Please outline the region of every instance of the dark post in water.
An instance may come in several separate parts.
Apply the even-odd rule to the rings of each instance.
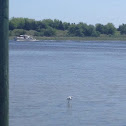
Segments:
[[[8,13],[9,9],[9,0],[0,0],[0,126],[8,126],[9,118],[9,100],[8,96],[9,96],[8,92],[9,88],[8,73],[8,30],[9,25],[8,21],[9,15],[8,17],[9,11]]]

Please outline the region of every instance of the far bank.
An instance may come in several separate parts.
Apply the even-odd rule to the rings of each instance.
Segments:
[[[107,40],[115,41],[119,40],[120,41],[126,41],[126,35],[121,35],[119,36],[107,36],[93,37],[48,37],[34,36],[35,39],[40,40],[80,40],[78,41],[82,40],[86,40],[84,41],[89,40],[93,41],[98,40],[104,40],[109,41]],[[15,36],[9,36],[10,41],[11,40],[14,40]]]

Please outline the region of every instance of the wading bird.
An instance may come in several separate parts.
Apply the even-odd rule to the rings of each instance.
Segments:
[[[68,96],[67,99],[68,101],[72,100],[72,96]]]

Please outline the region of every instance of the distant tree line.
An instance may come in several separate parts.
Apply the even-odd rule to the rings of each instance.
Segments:
[[[82,37],[89,36],[98,37],[103,34],[106,35],[114,35],[119,34],[123,35],[126,34],[126,24],[119,25],[119,27],[117,28],[111,23],[109,23],[105,25],[98,23],[100,24],[92,25],[88,25],[85,23],[81,22],[77,24],[73,23],[62,22],[62,21],[56,19],[52,20],[50,19],[46,19],[38,21],[34,20],[35,19],[21,18],[11,18],[9,21],[9,27],[10,33],[9,31],[10,36],[16,36],[22,34],[30,34],[34,36],[48,36],[46,37],[53,36],[57,36],[60,32],[60,35],[68,36],[73,36]],[[64,34],[65,32],[65,35]]]

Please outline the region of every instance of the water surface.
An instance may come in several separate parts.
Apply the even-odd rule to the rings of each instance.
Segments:
[[[10,108],[10,126],[77,126],[126,126],[126,42],[120,41],[103,41],[99,42],[95,41],[87,41],[83,42],[75,41],[53,41],[31,42],[18,42],[10,41]],[[69,104],[66,99],[69,95],[73,96],[73,99]]]

